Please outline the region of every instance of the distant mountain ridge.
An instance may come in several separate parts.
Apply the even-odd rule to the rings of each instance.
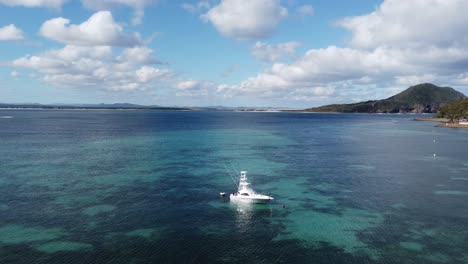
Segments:
[[[313,112],[333,112],[356,113],[435,113],[442,106],[448,103],[465,98],[465,95],[450,87],[440,87],[430,83],[423,83],[411,87],[395,95],[383,100],[374,100],[349,104],[335,104],[305,109],[302,111]]]

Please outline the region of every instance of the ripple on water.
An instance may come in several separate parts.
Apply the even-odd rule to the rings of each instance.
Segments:
[[[354,164],[353,165],[349,165],[347,166],[351,169],[360,170],[374,170],[377,168],[374,166],[362,164]]]
[[[424,245],[420,243],[412,241],[406,241],[404,242],[400,242],[400,246],[408,250],[415,251],[422,251],[424,247]]]
[[[58,196],[53,202],[54,204],[61,205],[67,207],[75,207],[83,204],[90,203],[95,203],[99,200],[97,194],[92,194],[90,195],[70,195]]]
[[[111,211],[115,210],[116,207],[112,205],[111,205],[101,204],[103,205],[99,205],[88,207],[82,210],[82,213],[89,216],[94,216],[99,214],[111,212]]]
[[[253,249],[241,244],[230,249],[235,255],[226,254],[215,249],[207,254],[210,258],[221,255],[231,262],[239,262],[243,259],[259,260],[270,246],[284,245],[288,249],[282,260],[296,257],[296,242],[286,241],[269,244],[270,240],[280,229],[285,232],[275,239],[299,239],[313,244],[312,252],[321,240],[330,245],[342,248],[347,252],[358,252],[362,249],[367,249],[383,240],[375,239],[379,234],[370,231],[386,229],[389,225],[403,225],[402,234],[394,234],[399,240],[390,240],[391,245],[382,249],[385,256],[391,256],[386,262],[393,262],[391,257],[415,255],[422,258],[436,245],[442,245],[439,251],[450,257],[463,255],[457,251],[441,251],[452,245],[460,247],[466,244],[461,231],[459,240],[454,241],[453,237],[438,235],[458,230],[447,225],[447,230],[439,230],[437,221],[418,227],[418,237],[405,234],[406,224],[419,219],[408,210],[396,210],[396,223],[386,221],[382,225],[382,216],[369,211],[347,208],[341,202],[346,188],[355,192],[355,205],[361,204],[360,191],[369,185],[356,186],[354,179],[342,176],[336,185],[326,185],[319,182],[335,181],[335,170],[324,170],[327,166],[336,167],[336,163],[321,162],[308,164],[296,162],[306,154],[312,159],[313,154],[302,150],[306,148],[316,148],[317,153],[335,151],[333,145],[326,144],[287,146],[283,138],[262,131],[237,130],[205,130],[196,128],[180,132],[151,127],[151,132],[146,134],[137,127],[132,136],[127,137],[118,131],[122,126],[102,134],[98,131],[81,135],[64,145],[54,144],[61,137],[52,130],[45,142],[37,141],[21,151],[31,154],[31,158],[12,159],[11,164],[1,169],[16,177],[5,177],[8,182],[21,184],[28,193],[22,197],[35,206],[35,191],[40,190],[40,197],[50,199],[50,210],[43,212],[46,218],[36,220],[28,217],[16,220],[30,226],[41,225],[41,221],[52,219],[65,223],[64,228],[69,228],[69,234],[58,232],[33,231],[15,230],[7,232],[0,225],[0,244],[4,238],[20,236],[29,238],[10,238],[9,243],[20,243],[28,240],[35,249],[46,253],[96,249],[96,254],[104,254],[115,249],[127,248],[126,252],[114,252],[120,261],[130,263],[131,257],[146,249],[154,250],[155,239],[165,239],[151,224],[155,219],[168,228],[180,228],[187,218],[180,222],[182,214],[163,211],[157,214],[156,210],[140,211],[135,217],[142,221],[129,221],[122,225],[122,219],[133,214],[143,196],[147,194],[157,202],[160,197],[154,197],[146,191],[162,191],[161,198],[185,191],[190,194],[213,194],[213,200],[217,200],[219,191],[229,191],[227,186],[233,186],[229,176],[224,175],[223,162],[232,163],[235,169],[248,169],[255,188],[266,193],[270,192],[276,199],[273,205],[273,216],[268,216],[255,209],[253,214],[241,208],[237,214],[231,212],[231,203],[213,202],[206,206],[207,199],[192,201],[182,207],[194,205],[193,209],[202,208],[198,210],[193,221],[182,227],[181,236],[185,230],[194,229],[193,235],[199,235],[198,229],[216,239],[207,241],[206,247],[221,240],[221,234],[235,235],[254,226],[253,232],[248,234],[259,242],[257,248]],[[349,169],[353,177],[362,173],[370,175],[375,169],[364,164],[380,165],[369,157],[357,155]],[[413,156],[424,155],[424,160],[448,166],[452,165],[442,155],[434,160],[430,150]],[[72,226],[76,221],[68,222],[75,214],[63,215],[63,208],[70,213],[69,205],[88,220]],[[427,181],[431,185],[451,177],[463,177],[462,173],[449,172],[435,181]],[[143,193],[123,199],[120,193],[130,190]],[[156,181],[150,188],[140,188],[140,183]],[[422,231],[423,227],[434,228],[437,235]],[[107,240],[107,232],[116,232],[118,237]],[[406,197],[397,200],[389,199],[388,203],[407,202]],[[432,260],[443,262],[445,256],[435,255]],[[110,219],[107,215],[122,214],[122,218]],[[48,262],[48,257],[41,253],[39,261]],[[306,132],[307,138],[315,140],[311,130]],[[384,192],[382,196],[370,198],[372,202],[386,197]],[[178,176],[178,172],[183,179],[177,181],[168,177]],[[214,218],[220,213],[226,213],[227,217]],[[318,249],[316,254],[326,254],[326,250]],[[296,139],[300,135],[292,133],[288,137]],[[384,164],[394,164],[390,156]],[[162,178],[167,186],[157,186]],[[431,196],[433,190],[420,193]],[[395,204],[393,208],[403,208],[403,204]],[[109,138],[101,143],[94,139]],[[30,251],[15,251],[27,255]],[[288,179],[276,181],[280,176]],[[437,189],[451,189],[448,183],[446,187]],[[280,208],[279,204],[285,204],[286,208]],[[30,157],[19,153],[19,157]],[[462,170],[468,169],[468,162]],[[461,196],[446,199],[465,198]],[[82,240],[84,232],[87,240]],[[427,217],[424,210],[422,217]],[[423,246],[421,254],[418,249]]]
[[[424,256],[424,258],[430,261],[436,262],[439,263],[449,263],[453,260],[450,257],[444,254],[435,252],[436,253],[429,254]]]
[[[36,250],[46,253],[50,254],[63,251],[72,251],[89,250],[93,248],[91,244],[75,242],[65,241],[55,241],[53,242],[49,242],[35,247]]]
[[[313,188],[318,190],[321,191],[327,191],[332,190],[335,186],[333,184],[325,183],[319,183],[315,185],[314,184]]]
[[[326,242],[338,247],[343,248],[345,252],[354,253],[361,251],[365,252],[368,246],[358,238],[358,233],[365,230],[376,226],[383,221],[383,217],[379,214],[357,209],[344,209],[340,215],[329,214],[314,211],[302,210],[291,212],[287,217],[289,221],[286,228],[286,234],[279,235],[276,239],[280,240],[285,239],[299,239],[312,244],[317,244],[321,242]]]
[[[277,236],[274,240],[298,239],[310,244],[315,245],[325,242],[344,249],[344,251],[349,253],[364,252],[374,257],[374,253],[364,242],[359,239],[358,234],[363,231],[374,227],[383,222],[383,216],[380,214],[358,209],[339,207],[334,197],[327,195],[323,195],[321,192],[309,190],[314,187],[309,185],[306,178],[297,177],[293,179],[282,179],[267,184],[276,188],[272,192],[278,196],[278,202],[286,205],[288,212],[286,219],[282,218],[273,218],[277,221],[285,223],[285,232]],[[333,214],[316,211],[318,209],[331,209],[337,213]],[[318,190],[323,189],[329,191],[333,189],[333,185],[328,184],[323,188],[317,188]]]
[[[284,178],[259,185],[262,189],[268,190],[275,197],[275,201],[286,206],[288,208],[303,208],[307,205],[318,209],[335,208],[337,204],[334,198],[331,196],[321,194],[320,191],[327,190],[327,191],[332,189],[334,185],[326,184],[310,186],[305,178],[301,177],[288,179]],[[308,187],[316,189],[318,191],[311,190]]]
[[[216,209],[227,208],[229,208],[230,204],[229,203],[229,198],[227,197],[225,197],[223,201],[222,197],[217,200],[213,200],[209,202],[208,201],[208,205]],[[229,194],[230,193],[226,194],[228,196]]]
[[[153,236],[158,234],[159,232],[159,230],[155,228],[147,228],[143,229],[138,229],[130,231],[125,233],[125,235],[129,236],[140,237],[147,239],[151,238]]]
[[[13,224],[0,227],[0,242],[4,244],[18,244],[39,241],[46,241],[56,239],[65,236],[66,234],[62,229],[58,228],[31,227],[27,227]]]
[[[402,203],[394,203],[396,204],[392,204],[391,207],[395,209],[402,209],[406,208],[406,205]]]
[[[437,190],[439,191],[434,191],[434,194],[439,195],[450,195],[459,196],[468,195],[468,192],[459,191],[455,190]]]
[[[457,180],[468,181],[468,178],[460,177],[452,177],[451,180]]]

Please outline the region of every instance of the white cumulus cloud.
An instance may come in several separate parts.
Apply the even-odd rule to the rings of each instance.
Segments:
[[[191,13],[197,13],[205,10],[210,8],[211,7],[211,3],[208,1],[200,1],[196,3],[182,3],[181,6],[183,9]]]
[[[9,6],[14,6],[33,7],[45,7],[49,8],[60,9],[61,7],[68,0],[0,0],[0,4],[6,5]]]
[[[340,48],[331,46],[324,49],[310,50],[298,59],[289,64],[281,63],[274,63],[271,68],[253,77],[248,78],[237,85],[225,86],[220,91],[229,93],[240,94],[252,94],[270,96],[274,94],[281,96],[288,92],[293,92],[298,89],[306,89],[318,87],[325,87],[330,83],[349,80],[359,79],[363,76],[384,76],[389,73],[394,72],[399,72],[405,68],[398,59],[397,54],[388,53],[385,49],[380,49],[372,52],[360,51],[348,48]]]
[[[300,15],[307,16],[312,16],[314,13],[314,9],[312,5],[303,5],[299,7],[298,7],[297,11]]]
[[[250,40],[268,37],[274,32],[281,20],[288,16],[288,10],[282,6],[279,0],[251,0],[247,1],[241,0],[222,0],[219,4],[210,9],[207,13],[201,16],[202,20],[212,23],[219,32],[225,36],[240,40]]]
[[[10,74],[10,76],[15,78],[21,75],[18,71],[12,71]]]
[[[335,87],[331,86],[326,87],[324,86],[318,86],[316,87],[300,88],[294,90],[288,94],[287,93],[287,98],[291,100],[298,101],[313,101],[319,99],[325,99],[332,95],[336,93]]]
[[[207,96],[214,87],[215,87],[213,83],[204,81],[197,80],[193,80],[189,79],[191,80],[181,80],[176,83],[175,82],[175,87],[178,91],[176,92],[176,96],[183,96],[194,97]]]
[[[455,79],[454,82],[456,85],[464,86],[468,86],[468,71],[459,74],[453,79]]]
[[[11,62],[11,67],[32,69],[39,73],[40,79],[45,82],[57,87],[83,88],[87,88],[118,91],[145,90],[151,86],[153,82],[157,82],[161,83],[170,80],[174,74],[173,70],[156,68],[154,64],[156,60],[152,58],[152,50],[145,47],[136,47],[125,49],[118,55],[114,55],[111,46],[94,46],[96,47],[67,45],[64,48],[47,51],[40,54],[21,57]]]
[[[423,1],[419,0],[404,1],[386,0],[374,11],[366,15],[345,18],[337,23],[348,30],[351,36],[349,47],[330,46],[319,49],[311,49],[301,56],[289,63],[275,63],[269,68],[236,84],[222,84],[218,86],[218,92],[231,97],[235,96],[250,95],[266,97],[306,99],[302,95],[321,97],[333,97],[338,101],[344,98],[367,99],[357,95],[366,95],[373,97],[387,96],[389,92],[422,82],[433,82],[444,85],[467,85],[468,59],[468,17],[461,10],[468,10],[468,2],[459,0],[444,1],[440,0]],[[270,54],[267,46],[257,45],[263,48],[265,54]]]
[[[141,24],[144,16],[144,11],[145,7],[158,1],[156,0],[81,0],[83,6],[89,9],[94,10],[107,10],[112,9],[119,6],[126,6],[132,8],[134,11],[134,15],[132,20],[132,24]]]
[[[152,80],[159,78],[163,78],[172,75],[172,71],[165,69],[160,69],[145,65],[136,71],[136,75],[139,82],[146,83]]]
[[[0,28],[0,41],[19,40],[20,40],[24,39],[24,35],[22,30],[18,28],[13,24],[11,24]]]
[[[62,43],[81,46],[97,46],[101,45],[108,46],[120,46],[127,47],[141,44],[141,39],[139,34],[135,33],[132,35],[125,34],[122,27],[114,21],[112,14],[108,11],[99,11],[94,14],[86,21],[78,25],[70,24],[70,20],[61,17],[48,20],[43,23],[40,29],[40,34],[45,37]]]
[[[374,12],[365,15],[346,18],[337,23],[352,32],[351,45],[356,48],[375,48],[380,46],[411,47],[419,47],[436,46],[440,47],[455,46],[461,47],[468,45],[468,26],[468,17],[464,14],[463,10],[468,10],[468,1],[462,0],[412,0],[408,1],[392,0],[385,0]]]
[[[269,44],[262,42],[257,41],[252,47],[251,51],[253,55],[257,58],[261,60],[273,62],[278,60],[284,57],[293,58],[295,54],[296,49],[301,45],[299,42],[289,42],[274,44]]]
[[[438,77],[433,74],[424,74],[420,75],[413,75],[397,76],[395,77],[396,81],[397,84],[401,84],[403,85],[410,86],[422,83],[429,83],[434,82],[437,78]]]

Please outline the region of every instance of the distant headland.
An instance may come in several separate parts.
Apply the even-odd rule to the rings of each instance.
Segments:
[[[327,112],[350,113],[437,113],[440,108],[444,105],[459,100],[464,99],[466,96],[462,93],[450,87],[441,87],[428,83],[424,83],[410,87],[399,93],[386,99],[380,100],[374,100],[349,104],[334,104],[300,110],[293,110],[291,111],[310,112]]]

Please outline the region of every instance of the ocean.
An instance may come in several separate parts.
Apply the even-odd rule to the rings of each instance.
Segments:
[[[435,123],[413,121],[415,115],[323,114],[193,111],[95,110],[0,110],[0,263],[97,263],[344,263],[468,263],[468,130],[435,127]],[[255,190],[275,197],[274,203],[266,205],[246,205],[229,203],[220,198],[219,192],[232,192],[236,188],[234,180],[240,170],[246,170]]]

